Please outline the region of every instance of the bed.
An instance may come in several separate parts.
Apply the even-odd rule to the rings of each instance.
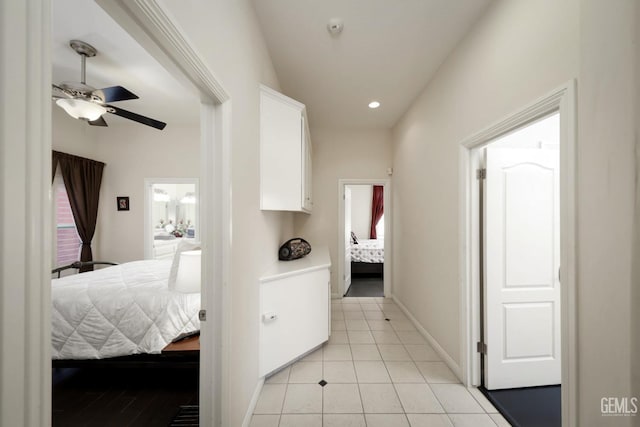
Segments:
[[[361,275],[383,276],[384,250],[384,239],[359,239],[357,244],[351,244],[351,273],[356,276]]]
[[[174,338],[181,333],[199,329],[200,293],[180,293],[169,289],[168,282],[173,260],[146,260],[130,262],[102,269],[52,280],[52,360],[78,360],[103,359],[142,354],[158,354]]]

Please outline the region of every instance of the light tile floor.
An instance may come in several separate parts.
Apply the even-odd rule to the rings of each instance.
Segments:
[[[394,302],[384,298],[345,298],[341,300],[332,300],[332,333],[328,343],[300,360],[267,378],[252,417],[250,427],[485,427],[508,427],[508,423],[477,389],[466,389]],[[328,383],[323,387],[319,383],[322,379]]]

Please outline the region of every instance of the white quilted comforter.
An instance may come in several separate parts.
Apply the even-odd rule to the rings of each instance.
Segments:
[[[172,260],[146,260],[132,262],[94,271],[52,280],[52,359],[97,359],[144,353],[159,353],[171,340],[182,332],[199,329],[198,312],[200,308],[200,294],[187,294],[168,290],[168,278]]]
[[[380,239],[360,239],[358,244],[351,245],[351,258],[352,262],[375,263],[384,263],[384,240]]]

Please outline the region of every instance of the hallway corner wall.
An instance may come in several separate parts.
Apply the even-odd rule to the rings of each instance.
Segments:
[[[325,246],[329,248],[332,265],[331,274],[332,294],[338,293],[338,202],[338,179],[388,179],[386,172],[391,162],[391,133],[387,130],[371,130],[310,128],[313,147],[313,211],[311,215],[295,214],[295,234],[309,241],[312,246]]]

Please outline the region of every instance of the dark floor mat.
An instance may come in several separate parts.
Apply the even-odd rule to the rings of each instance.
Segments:
[[[353,278],[349,289],[345,296],[348,297],[384,297],[384,288],[383,279],[379,277],[365,277],[363,278]]]
[[[489,391],[482,387],[479,388],[496,408],[499,410],[506,420],[516,427],[561,427],[561,385],[550,386],[496,390]]]

